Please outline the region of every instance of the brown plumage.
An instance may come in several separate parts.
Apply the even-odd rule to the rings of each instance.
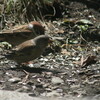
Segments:
[[[16,61],[18,64],[24,63],[35,59],[41,55],[46,47],[48,46],[48,42],[49,44],[52,40],[51,37],[50,37],[46,35],[39,35],[41,36],[37,36],[36,38],[26,41],[19,45],[14,48],[13,47],[12,53],[11,53],[5,56],[8,58],[8,59]]]
[[[28,24],[19,26],[16,28],[8,30],[6,30],[2,32],[0,32],[0,41],[5,41],[11,44],[13,47],[20,44],[25,41],[32,39],[37,36],[40,35],[44,34],[45,30],[43,26],[38,22],[37,21],[33,21]]]

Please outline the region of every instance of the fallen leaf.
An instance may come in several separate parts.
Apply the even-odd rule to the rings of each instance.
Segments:
[[[62,49],[61,53],[66,55],[70,55],[71,53],[66,50],[67,49]]]
[[[81,66],[82,67],[83,67],[96,63],[97,60],[96,59],[95,60],[96,56],[89,55],[89,56],[85,58],[82,56],[80,60],[81,61],[74,61],[73,63]]]
[[[85,60],[82,56],[81,61],[81,66],[84,67],[91,64],[96,63],[96,59],[95,61],[96,56],[90,56],[92,55],[88,56]]]

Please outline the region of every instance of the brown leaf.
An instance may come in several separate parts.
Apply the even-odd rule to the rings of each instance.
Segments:
[[[65,55],[70,55],[70,51],[69,53],[66,49],[62,49],[61,53]]]
[[[80,63],[81,67],[84,67],[91,64],[96,63],[96,59],[95,61],[96,56],[89,55],[91,56],[88,56],[85,60],[82,55]]]
[[[82,56],[80,60],[81,61],[74,61],[73,63],[81,66],[82,67],[83,67],[96,63],[97,60],[96,59],[95,60],[96,56],[89,55],[89,56],[85,58]]]

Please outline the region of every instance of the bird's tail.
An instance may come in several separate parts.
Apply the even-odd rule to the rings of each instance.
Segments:
[[[4,60],[6,58],[12,60],[13,58],[13,57],[12,53],[7,53],[9,54],[4,54],[0,56],[0,60]]]
[[[14,56],[13,57],[12,53],[10,53],[5,55],[4,54],[5,58],[12,60]]]
[[[4,57],[6,56],[2,55],[0,56],[0,60],[2,60],[6,58]]]
[[[5,34],[0,33],[0,41],[4,41],[5,39]]]

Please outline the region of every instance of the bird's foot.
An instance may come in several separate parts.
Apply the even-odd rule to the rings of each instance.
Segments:
[[[22,83],[26,83],[27,80],[30,74],[28,73],[30,72],[28,72],[24,70],[22,71],[27,75],[23,78]]]

